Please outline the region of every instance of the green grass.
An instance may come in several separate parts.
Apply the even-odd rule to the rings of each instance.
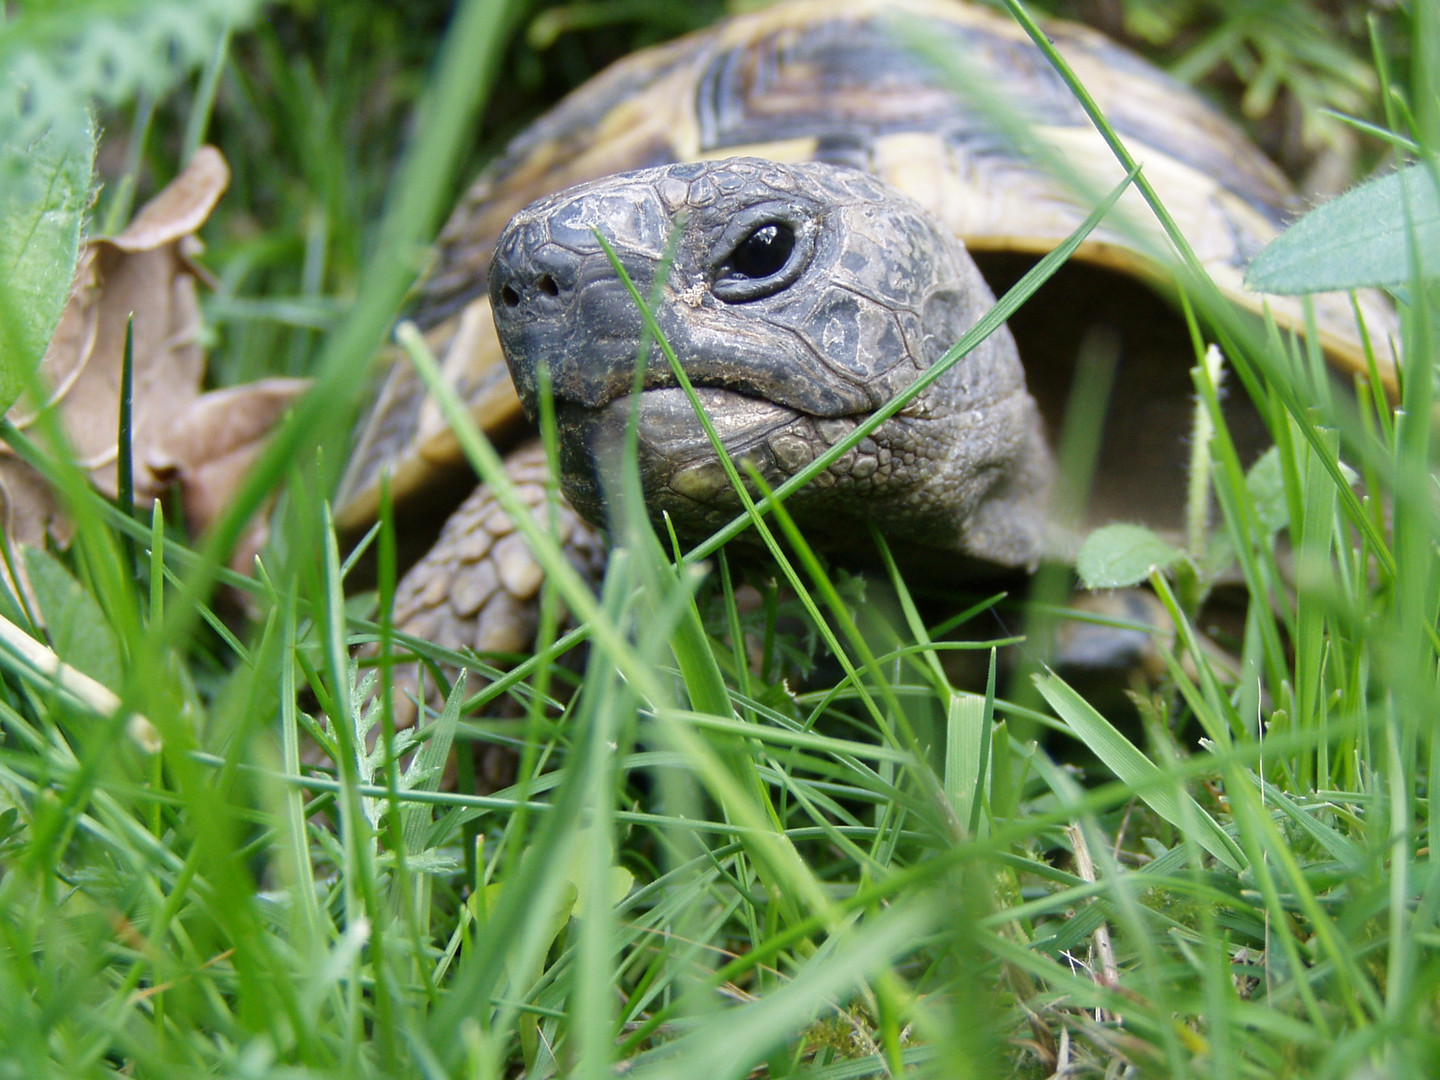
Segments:
[[[445,12],[416,5],[414,33],[384,5],[354,2],[282,9],[213,50],[187,90],[112,113],[100,162],[122,160],[94,211],[101,223],[174,171],[176,151],[206,131],[236,165],[237,181],[208,237],[220,287],[207,303],[219,379],[305,370],[323,386],[281,435],[215,539],[193,554],[157,521],[135,524],[87,493],[74,469],[57,468],[78,532],[66,560],[37,563],[54,650],[124,703],[117,711],[0,645],[0,1077],[178,1076],[678,1076],[953,1076],[1420,1077],[1440,1074],[1440,878],[1433,855],[1439,588],[1431,440],[1434,306],[1406,308],[1401,412],[1362,388],[1358,408],[1317,390],[1304,348],[1255,332],[1182,268],[1188,300],[1227,347],[1230,393],[1251,392],[1277,439],[1267,477],[1246,476],[1225,431],[1213,378],[1196,360],[1197,395],[1214,435],[1196,446],[1221,516],[1153,586],[1179,630],[1163,647],[1167,673],[1128,720],[1100,711],[1051,674],[1012,682],[990,665],[1002,626],[985,602],[939,614],[894,571],[861,582],[814,559],[779,507],[763,516],[784,567],[756,576],[713,542],[675,563],[631,504],[603,585],[592,590],[537,526],[529,540],[548,571],[536,653],[496,680],[481,662],[398,637],[384,613],[394,586],[394,519],[381,515],[376,591],[351,596],[323,501],[364,389],[354,358],[376,354],[422,265],[423,248],[471,167],[537,105],[608,57],[676,28],[647,4],[554,8],[535,27],[482,0],[464,3],[431,71]],[[251,589],[262,616],[240,630],[207,607],[226,541],[267,491],[284,486],[276,543]],[[413,650],[446,672],[469,667],[418,744],[372,691]],[[1209,569],[1224,551],[1253,599],[1229,665],[1200,645]],[[464,783],[475,746],[521,747],[515,785],[483,797]],[[1389,123],[1431,148],[1435,72],[1423,62],[1409,85],[1417,123],[1393,108]],[[471,461],[503,493],[495,451],[453,415]],[[549,47],[549,31],[579,16],[603,25]],[[332,749],[333,768],[303,765],[313,742]],[[459,747],[461,784],[442,782],[450,748]],[[130,712],[151,723],[164,748],[153,754]],[[1012,599],[999,617],[1013,628],[1027,617]],[[926,618],[965,623],[966,642]]]

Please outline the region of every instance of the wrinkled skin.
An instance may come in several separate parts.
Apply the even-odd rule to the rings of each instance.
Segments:
[[[525,411],[536,418],[540,367],[549,370],[560,432],[562,490],[584,517],[602,523],[606,470],[630,415],[642,316],[594,235],[604,234],[642,295],[651,296],[669,243],[675,248],[655,314],[732,458],[750,461],[772,487],[798,471],[925,371],[993,304],[993,298],[960,242],[915,204],[869,175],[837,166],[731,159],[648,169],[606,178],[539,200],[517,214],[498,242],[488,281],[497,329]],[[837,551],[868,543],[868,521],[904,546],[939,549],[1004,567],[1033,567],[1042,554],[1045,497],[1052,469],[1036,408],[1009,332],[1001,329],[786,503],[812,541]],[[701,537],[733,516],[740,505],[690,404],[658,349],[645,371],[638,412],[641,481],[652,518],[667,514],[684,537]]]

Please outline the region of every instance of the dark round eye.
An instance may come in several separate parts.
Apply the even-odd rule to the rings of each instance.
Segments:
[[[727,261],[726,268],[730,275],[754,280],[770,277],[784,268],[795,246],[795,232],[788,224],[772,222],[760,226],[748,234],[736,248]]]
[[[793,215],[767,207],[750,207],[731,222],[717,242],[711,289],[714,298],[725,304],[745,303],[779,294],[800,278],[810,265],[815,251],[817,228],[814,221],[799,213]]]

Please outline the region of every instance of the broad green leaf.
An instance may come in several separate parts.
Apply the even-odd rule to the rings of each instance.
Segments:
[[[1236,844],[1198,803],[1175,782],[1169,781],[1162,771],[1074,690],[1053,673],[1035,675],[1036,686],[1056,714],[1099,759],[1151,809],[1198,843],[1218,860],[1237,872],[1245,866],[1243,856]]]
[[[1266,536],[1272,535],[1287,524],[1289,515],[1282,468],[1277,447],[1269,447],[1248,471],[1246,477],[1246,485],[1262,530]]]
[[[575,899],[570,912],[575,918],[584,918],[586,894],[581,886],[588,871],[583,853],[595,843],[592,825],[586,824],[577,831],[564,876],[575,888]],[[614,907],[624,900],[634,886],[635,876],[623,866],[613,865],[608,870],[608,887],[604,890],[610,906]]]
[[[76,119],[86,127],[83,140],[48,135],[31,146],[0,146],[0,176],[27,181],[0,184],[0,412],[14,402],[35,370],[54,331],[68,297],[78,255],[82,221],[89,200],[95,140],[89,122],[82,115]]]
[[[53,649],[64,662],[108,687],[117,687],[123,682],[123,668],[118,638],[97,601],[61,563],[41,548],[25,547],[23,551],[27,573]]]
[[[214,54],[218,41],[259,14],[265,0],[92,0],[85,2],[31,4],[4,15],[0,43],[0,410],[13,402],[39,360],[60,315],[73,272],[83,212],[88,204],[95,139],[88,112],[97,105],[118,105],[141,93],[157,97]]]
[[[628,896],[635,884],[635,878],[632,872],[621,866],[612,866],[608,873],[608,887],[606,894],[612,907],[616,906]],[[585,918],[585,905],[583,897],[578,896],[572,914],[577,918]]]
[[[1305,215],[1255,256],[1246,274],[1245,287],[1261,292],[1288,294],[1404,285],[1412,281],[1411,246],[1419,258],[1421,277],[1433,278],[1440,274],[1440,194],[1432,167],[1422,162],[1360,185]]]
[[[1084,540],[1077,558],[1077,571],[1084,586],[1091,589],[1128,587],[1144,581],[1152,568],[1167,568],[1183,557],[1182,553],[1144,526],[1129,524],[1112,524],[1095,530]]]

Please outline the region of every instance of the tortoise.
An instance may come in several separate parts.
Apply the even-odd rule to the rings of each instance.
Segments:
[[[560,538],[581,568],[597,574],[604,557],[597,443],[625,409],[641,322],[590,230],[607,234],[642,293],[652,288],[667,240],[677,237],[658,317],[730,446],[782,480],[926,369],[1031,263],[1074,231],[1091,207],[1019,150],[896,35],[891,13],[902,9],[925,38],[961,56],[977,79],[1017,106],[1038,138],[1107,188],[1123,174],[1067,89],[1021,28],[999,13],[961,0],[790,0],[625,58],[579,88],[526,130],[475,180],[443,231],[413,316],[478,425],[512,447],[509,470],[532,507],[545,504],[550,468],[528,431],[536,413],[537,364],[550,368],[562,432]],[[1045,555],[1050,453],[1089,326],[1117,332],[1120,365],[1086,521],[1137,519],[1162,528],[1178,523],[1190,409],[1191,342],[1137,241],[1104,223],[1013,320],[812,485],[809,522],[839,551],[872,522],[929,568],[1030,570]],[[1213,279],[1233,300],[1304,332],[1296,302],[1245,293],[1241,273],[1297,206],[1293,188],[1256,147],[1193,92],[1092,30],[1057,21],[1045,28],[1144,168]],[[461,501],[433,546],[407,573],[396,596],[396,626],[449,648],[518,653],[530,643],[542,572],[483,486]],[[389,370],[337,496],[337,520],[356,525],[374,514],[382,471],[402,506],[453,506],[441,492],[464,472],[458,444],[407,364]],[[736,503],[666,365],[656,362],[646,374],[642,461],[647,496],[691,537],[734,515]],[[1365,369],[1349,297],[1314,298],[1318,334],[1336,371]],[[1256,456],[1267,436],[1241,394],[1226,403],[1242,452]],[[1371,335],[1382,342],[1393,318],[1381,303],[1361,300]],[[940,434],[917,432],[938,416]]]

